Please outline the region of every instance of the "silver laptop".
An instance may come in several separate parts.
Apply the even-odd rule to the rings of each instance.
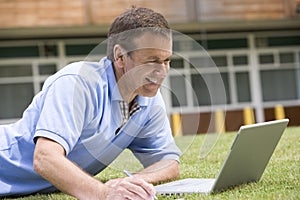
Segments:
[[[247,183],[259,181],[281,137],[289,121],[288,119],[279,120],[249,125],[241,126],[238,133],[222,166],[216,179],[189,178],[155,186],[155,188],[158,194],[163,194],[167,195],[189,193],[214,193],[223,191],[231,187]]]

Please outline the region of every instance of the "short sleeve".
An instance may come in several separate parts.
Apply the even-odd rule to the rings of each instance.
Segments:
[[[77,75],[65,75],[54,80],[47,88],[44,89],[43,103],[39,119],[37,123],[36,130],[34,137],[35,141],[39,137],[45,137],[54,140],[63,146],[67,154],[72,150],[79,138],[85,123],[91,119],[91,110],[88,105],[92,105],[92,97],[90,93],[86,82]]]
[[[164,106],[164,102],[159,98],[157,102],[146,110],[150,111],[147,113],[148,117],[147,121],[144,127],[140,133],[136,137],[129,147],[129,148],[143,165],[145,167],[155,163],[161,160],[169,159],[171,160],[175,160],[179,162],[181,153],[179,149],[176,145],[173,137],[171,131],[169,120],[168,120]]]

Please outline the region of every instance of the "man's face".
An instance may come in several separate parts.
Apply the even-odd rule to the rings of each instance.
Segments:
[[[159,88],[164,79],[167,75],[170,65],[170,58],[172,54],[172,40],[165,37],[149,34],[145,34],[134,41],[138,49],[136,49],[127,54],[123,56],[124,63],[124,67],[123,74],[121,78],[121,83],[126,85],[126,92],[132,93],[131,98],[137,95],[149,97],[152,97],[156,95]]]

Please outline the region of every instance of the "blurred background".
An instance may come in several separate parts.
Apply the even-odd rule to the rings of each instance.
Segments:
[[[174,50],[186,55],[187,59],[174,56],[171,63],[171,67],[180,73],[170,73],[166,81],[169,90],[164,90],[163,94],[174,131],[186,134],[195,134],[195,127],[198,133],[221,131],[234,131],[244,124],[266,121],[286,117],[290,119],[290,126],[300,126],[300,0],[148,0],[6,0],[0,0],[0,124],[16,121],[31,101],[34,95],[39,92],[46,78],[69,63],[80,60],[84,60],[86,56],[93,48],[106,39],[108,27],[115,17],[133,5],[151,8],[163,14],[170,23],[172,29],[180,32],[192,38],[205,48],[219,69],[226,91],[226,100],[225,105],[211,107],[208,91],[202,76],[214,76],[215,72],[211,70],[209,66],[192,66],[189,61],[201,63],[197,50],[191,42],[174,37]],[[99,55],[95,56],[95,62],[105,55],[105,47]],[[212,129],[211,124],[220,124],[224,124],[221,130],[217,130],[218,126]],[[201,67],[201,75],[194,70]],[[179,121],[182,125],[178,126]]]

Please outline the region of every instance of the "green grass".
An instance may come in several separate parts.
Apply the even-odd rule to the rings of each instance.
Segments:
[[[168,197],[162,196],[158,196],[159,199],[174,199],[181,198],[190,200],[195,199],[240,199],[244,200],[253,199],[280,199],[284,200],[291,199],[300,199],[300,127],[289,127],[285,132],[278,145],[262,177],[261,181],[254,183],[239,186],[221,193],[211,195],[195,194],[186,195],[178,197],[174,196]],[[204,139],[204,135],[176,137],[176,142],[183,150],[183,154],[181,160],[181,178],[194,177],[199,177],[208,178],[215,177],[225,158],[236,133],[227,133],[220,136],[213,150],[209,155],[202,159],[199,159],[199,153],[200,147]],[[96,176],[99,180],[104,181],[114,178],[124,176],[121,169],[125,168],[131,171],[135,171],[141,169],[141,165],[136,160],[127,150],[108,168]],[[61,193],[46,195],[38,195],[21,198],[25,200],[46,199],[58,199],[65,200],[74,198]]]

